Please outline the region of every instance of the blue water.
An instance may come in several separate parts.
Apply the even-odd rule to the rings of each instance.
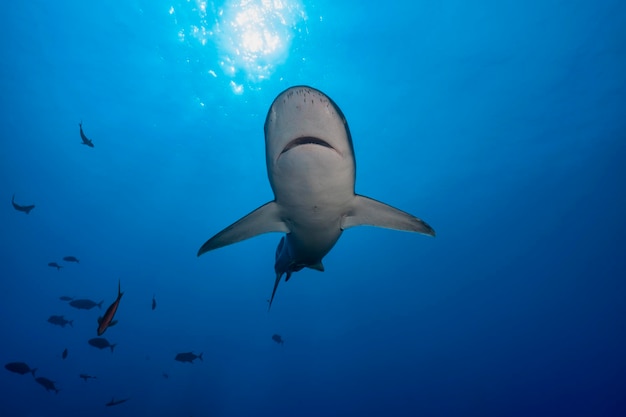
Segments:
[[[624,416],[626,412],[626,7],[625,1],[442,1],[408,2],[228,0],[219,2],[133,0],[104,2],[7,2],[0,16],[1,37],[0,252],[0,363],[23,361],[57,384],[60,393],[48,392],[31,377],[0,369],[0,416]],[[417,215],[435,228],[437,238],[369,227],[349,229],[324,259],[325,273],[305,269],[280,285],[270,313],[266,306],[274,281],[274,252],[281,235],[267,234],[196,257],[197,250],[209,237],[273,197],[266,175],[263,124],[271,102],[284,88],[308,84],[328,94],[345,113],[352,133],[357,161],[357,191]],[[116,299],[118,279],[124,294],[115,318],[120,322],[104,334],[116,349],[99,351],[86,342],[96,336],[97,318]],[[103,301],[102,309],[78,310],[58,299],[61,295]],[[54,326],[46,321],[53,313],[73,320],[73,327]],[[176,353],[204,354],[192,364],[175,362]],[[37,206],[27,216],[9,204],[13,193],[17,204]],[[78,125],[80,121],[94,148],[81,145]],[[112,408],[104,405],[112,399],[131,399]],[[79,264],[62,261],[69,254],[81,259]],[[281,334],[285,344],[274,343],[272,334]],[[98,378],[84,382],[81,372]]]

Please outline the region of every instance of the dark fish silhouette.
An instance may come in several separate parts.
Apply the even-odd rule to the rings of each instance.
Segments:
[[[12,200],[12,204],[15,209],[15,210],[23,212],[27,214],[29,214],[31,210],[35,208],[35,205],[31,205],[25,206],[20,205],[14,202],[14,196],[16,195],[13,195]]]
[[[198,355],[196,355],[191,352],[187,352],[185,353],[178,353],[175,358],[175,360],[182,362],[186,362],[193,363],[193,361],[197,358],[198,358],[203,361],[202,354],[203,356],[203,352]]]
[[[87,341],[90,345],[100,349],[110,348],[112,353],[114,349],[116,345],[117,344],[110,344],[107,339],[98,337],[97,338],[93,338]]]
[[[54,381],[44,377],[38,377],[34,380],[46,389],[46,391],[50,391],[51,390],[58,394],[59,390],[55,385]]]
[[[73,256],[66,256],[62,259],[67,262],[72,262],[79,263],[79,259]]]
[[[157,303],[154,295],[153,294],[152,305],[152,310],[156,310],[155,309],[157,305]]]
[[[106,406],[114,406],[125,402],[131,398],[128,398],[120,400],[114,400],[114,398],[112,398],[112,399],[110,402],[106,403]]]
[[[82,126],[82,120],[79,124],[80,130],[80,134],[82,142],[82,144],[86,145],[93,148],[94,146],[92,141],[86,137],[86,136],[83,131]]]
[[[5,363],[5,368],[10,371],[16,373],[23,375],[27,373],[31,373],[34,378],[37,368],[35,368],[31,369],[26,363],[20,362],[11,362],[6,364]]]
[[[65,349],[62,353],[62,358],[65,359],[67,358],[68,354],[68,350],[66,347]]]
[[[163,372],[162,375],[166,380],[167,378],[168,380],[169,376],[167,373]]]
[[[65,296],[60,296],[59,299],[63,301],[69,301],[73,300],[73,297]]]
[[[59,270],[63,267],[59,265],[55,262],[52,262],[48,263],[49,268],[50,267],[54,267],[58,269],[56,270]]]
[[[121,281],[118,281],[118,295],[116,300],[109,306],[104,315],[104,316],[98,319],[98,324],[97,333],[99,337],[105,332],[107,328],[114,324],[113,322],[113,318],[118,308],[121,299],[123,295],[121,291]]]
[[[279,344],[283,345],[284,344],[284,340],[282,339],[281,335],[277,334],[275,334],[272,336],[272,340]]]
[[[96,306],[100,307],[101,308],[103,301],[101,301],[98,303],[88,299],[79,299],[77,300],[73,300],[69,302],[69,305],[75,308],[89,310]]]
[[[88,379],[98,379],[94,376],[89,375],[87,374],[80,374],[79,376],[82,380],[83,378],[86,383]]]
[[[48,322],[52,324],[58,325],[64,328],[66,324],[69,324],[72,328],[73,326],[73,320],[66,320],[63,316],[53,315],[49,317]]]

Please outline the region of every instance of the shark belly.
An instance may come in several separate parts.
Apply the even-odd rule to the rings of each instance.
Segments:
[[[289,228],[288,241],[293,261],[303,266],[320,263],[322,259],[332,248],[341,234],[341,220],[354,198],[354,171],[339,154],[326,148],[315,145],[302,145],[296,149],[289,151],[289,158],[279,158],[273,166],[271,174],[276,203],[280,206],[283,220]]]

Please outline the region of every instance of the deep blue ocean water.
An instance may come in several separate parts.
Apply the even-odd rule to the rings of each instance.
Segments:
[[[624,416],[626,409],[626,4],[622,1],[425,1],[405,2],[269,0],[173,1],[132,0],[104,2],[10,2],[0,15],[2,134],[0,149],[0,363],[24,362],[57,384],[59,393],[48,392],[31,377],[0,369],[0,416]],[[370,227],[348,229],[324,260],[325,273],[306,269],[280,284],[270,313],[266,306],[274,281],[274,252],[281,235],[267,234],[196,257],[199,247],[214,234],[273,197],[266,174],[263,124],[270,104],[282,90],[303,83],[327,93],[341,108],[351,128],[357,162],[356,191],[415,214],[435,227],[437,238]],[[115,299],[119,280],[124,294],[115,317],[120,322],[104,334],[116,350],[98,350],[86,342],[96,336],[97,319]],[[102,309],[77,310],[58,297],[103,301]],[[191,365],[173,360],[181,351],[204,355]],[[46,322],[51,315],[63,315],[74,323],[63,328]],[[18,205],[36,205],[28,215],[13,209],[12,196]],[[95,147],[81,146],[80,123]],[[112,407],[104,406],[113,398],[130,400]],[[274,343],[272,334],[281,334],[285,344]],[[71,254],[81,263],[62,261]],[[83,382],[80,373],[97,377]]]

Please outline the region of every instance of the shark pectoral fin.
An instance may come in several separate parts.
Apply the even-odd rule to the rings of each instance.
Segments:
[[[278,232],[289,233],[290,231],[286,224],[282,220],[280,216],[280,208],[276,202],[272,201],[260,207],[226,228],[205,242],[199,250],[197,255],[200,256],[206,252],[245,240],[261,234],[272,232]]]
[[[398,230],[416,232],[432,236],[435,236],[435,232],[427,223],[416,217],[410,214],[378,201],[364,196],[356,195],[350,211],[342,220],[341,225],[342,230],[357,226],[367,225]]]
[[[308,268],[316,270],[322,272],[324,272],[324,267],[321,261],[317,263],[312,265],[307,265]]]

